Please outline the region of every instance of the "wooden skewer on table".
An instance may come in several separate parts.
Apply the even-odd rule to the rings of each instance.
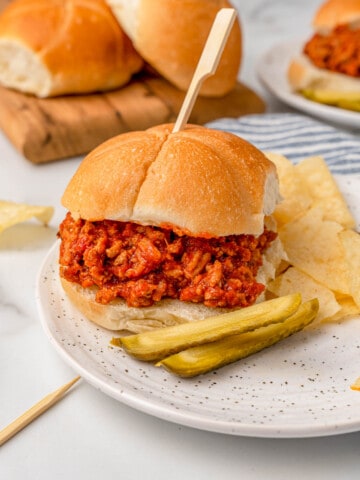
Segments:
[[[79,375],[72,380],[59,388],[55,391],[49,394],[40,401],[34,405],[28,410],[15,420],[2,430],[0,432],[0,446],[6,442],[24,428],[30,423],[51,407],[61,399],[64,395],[80,378]]]

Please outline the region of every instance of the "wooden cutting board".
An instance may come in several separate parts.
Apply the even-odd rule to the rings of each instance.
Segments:
[[[79,96],[69,96],[41,99],[5,88],[0,86],[0,126],[18,151],[22,153],[30,162],[40,163],[62,159],[87,153],[100,143],[113,136],[128,131],[145,129],[158,124],[175,121],[182,104],[185,94],[154,73],[143,72],[135,77],[127,86],[111,92]],[[189,120],[190,123],[203,124],[222,117],[238,117],[246,114],[261,113],[265,110],[264,102],[257,94],[239,82],[233,91],[221,98],[198,97]],[[0,0],[0,10],[8,1]]]

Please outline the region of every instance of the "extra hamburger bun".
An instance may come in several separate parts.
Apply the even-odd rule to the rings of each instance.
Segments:
[[[114,89],[127,83],[133,74],[142,68],[144,62],[134,49],[130,40],[121,28],[104,0],[69,0],[62,2],[51,0],[15,0],[6,7],[0,16],[0,83],[5,86],[41,97],[46,97],[65,94],[75,94]]]
[[[293,90],[301,93],[312,100],[353,110],[360,110],[360,78],[330,70],[316,66],[308,56],[302,53],[292,59],[289,65],[287,73],[289,83]],[[340,25],[347,25],[352,29],[360,29],[360,0],[330,0],[321,5],[315,15],[313,21],[313,26],[316,33],[325,36],[329,35],[334,29]]]
[[[187,125],[185,130],[172,134],[172,123],[151,128],[145,131],[122,134],[105,142],[89,154],[80,165],[67,187],[62,198],[62,203],[73,217],[91,221],[112,220],[155,226],[166,226],[190,235],[208,238],[236,234],[249,234],[257,236],[264,231],[264,222],[270,229],[275,230],[275,225],[270,216],[279,200],[278,180],[275,166],[256,148],[244,140],[232,134],[194,125]],[[230,309],[212,308],[199,304],[170,299],[164,299],[150,307],[135,308],[127,306],[125,300],[117,299],[105,305],[95,301],[97,287],[84,288],[78,284],[61,278],[64,290],[74,305],[86,318],[107,329],[138,332],[176,323],[198,320]],[[276,268],[285,256],[280,242],[277,238],[264,253],[262,266],[256,279],[264,284],[270,278],[274,278]]]
[[[227,0],[106,0],[119,22],[131,39],[135,47],[142,57],[160,74],[179,89],[187,91],[217,12],[222,8],[232,7],[231,3]],[[236,83],[241,61],[241,32],[239,20],[236,19],[223,53],[216,74],[205,80],[199,94],[206,96],[223,96],[232,90]]]

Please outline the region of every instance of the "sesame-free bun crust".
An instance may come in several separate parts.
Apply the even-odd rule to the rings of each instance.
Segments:
[[[69,94],[79,94],[113,89],[122,86],[128,82],[133,74],[141,69],[144,62],[132,45],[130,40],[121,28],[104,0],[15,0],[6,7],[0,16],[0,83],[4,86],[41,97]]]
[[[264,216],[272,213],[279,198],[276,168],[257,148],[235,135],[195,125],[188,125],[178,133],[172,133],[173,124],[167,124],[154,127],[144,131],[122,134],[103,143],[85,157],[65,191],[61,202],[74,216],[93,221],[107,219],[133,222],[147,225],[176,227],[191,235],[222,236],[233,234],[261,234],[264,227]]]
[[[348,24],[352,26],[360,26],[360,0],[328,0],[320,6],[315,15],[313,21],[313,26],[315,30],[324,33],[333,30],[337,25]]]
[[[219,9],[233,7],[228,0],[107,0],[119,22],[131,39],[136,49],[145,60],[160,74],[179,89],[186,91],[189,86],[215,17]],[[215,74],[204,81],[199,94],[206,96],[223,96],[235,87],[241,62],[242,50],[241,30],[239,20],[236,19]]]

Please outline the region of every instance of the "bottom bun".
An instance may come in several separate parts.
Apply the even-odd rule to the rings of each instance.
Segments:
[[[165,299],[149,307],[136,308],[127,306],[125,301],[120,298],[105,305],[95,301],[97,287],[84,288],[80,285],[60,278],[63,289],[72,303],[87,319],[100,326],[109,330],[116,331],[124,330],[135,333],[152,330],[181,323],[200,320],[210,316],[221,314],[232,310],[227,308],[213,308],[200,304],[170,299]],[[259,282],[266,284],[268,280],[274,278],[276,269],[280,262],[287,258],[278,237],[266,251],[263,257],[263,265],[259,270],[257,277]],[[257,298],[258,302],[264,299],[264,294]]]
[[[210,316],[230,311],[229,309],[223,308],[213,308],[207,307],[202,304],[183,302],[179,300],[165,299],[158,302],[152,306],[139,308],[127,306],[125,301],[121,299],[117,299],[105,305],[95,301],[96,291],[96,287],[88,288],[84,288],[78,284],[66,280],[61,277],[61,282],[64,290],[74,306],[88,319],[100,326],[109,330],[117,331],[124,330],[136,333],[192,321],[200,320]]]
[[[360,111],[360,79],[343,74],[334,72],[314,66],[306,55],[303,54],[292,60],[288,68],[287,75],[289,83],[293,90],[302,94],[309,99],[321,103],[332,105],[351,110]]]

